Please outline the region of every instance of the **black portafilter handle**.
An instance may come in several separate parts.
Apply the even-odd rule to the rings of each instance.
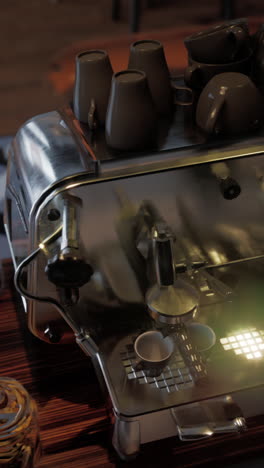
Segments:
[[[79,207],[82,201],[79,198],[68,195],[64,200],[62,234],[60,252],[52,258],[48,260],[45,271],[49,280],[59,288],[79,288],[88,282],[93,274],[93,267],[83,259],[80,254],[79,243],[79,237],[78,233],[79,229],[78,216]]]

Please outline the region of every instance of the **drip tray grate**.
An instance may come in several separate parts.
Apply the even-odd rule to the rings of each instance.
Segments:
[[[144,370],[136,371],[132,368],[136,360],[136,356],[132,344],[127,344],[125,352],[121,352],[121,358],[128,380],[138,379],[139,384],[148,384],[152,387],[167,391],[169,393],[177,391],[181,391],[194,386],[194,382],[189,369],[185,364],[180,353],[176,350],[173,354],[168,364],[163,371],[158,377],[147,377]]]

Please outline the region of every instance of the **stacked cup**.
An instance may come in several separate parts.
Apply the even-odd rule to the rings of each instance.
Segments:
[[[247,20],[242,19],[227,22],[221,25],[193,35],[186,38],[184,43],[187,50],[189,63],[184,75],[186,84],[195,91],[198,98],[196,113],[196,122],[198,127],[208,134],[226,134],[230,135],[242,133],[258,128],[263,120],[263,102],[261,94],[249,77],[251,75],[253,62],[252,39],[249,35]]]
[[[128,69],[120,72],[113,75],[112,83],[106,121],[106,141],[110,147],[121,150],[141,150],[154,145],[157,133],[158,119],[160,115],[171,115],[173,108],[173,95],[168,66],[166,61],[162,44],[158,41],[152,40],[137,41],[131,45],[129,58]]]
[[[250,47],[250,40],[247,21],[243,19],[223,23],[222,25],[191,35],[183,41],[188,52],[188,67],[186,68],[184,77],[187,85],[196,90],[201,91],[208,82],[217,74],[229,72],[237,72],[249,75],[251,71],[251,65],[252,51]]]
[[[159,119],[168,119],[173,115],[174,104],[183,105],[191,105],[193,98],[192,90],[183,85],[172,83],[162,44],[155,40],[142,40],[131,44],[128,69],[114,73],[107,53],[102,50],[90,50],[80,53],[76,58],[76,72],[73,105],[75,115],[79,121],[89,126],[90,130],[94,131],[100,127],[105,127],[105,135],[108,146],[114,149],[125,151],[143,150],[155,146],[157,141]]]

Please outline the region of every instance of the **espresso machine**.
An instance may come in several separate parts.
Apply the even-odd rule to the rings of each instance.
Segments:
[[[203,440],[220,433],[236,433],[246,430],[246,419],[264,412],[264,317],[263,313],[264,237],[263,217],[264,205],[264,134],[262,129],[241,137],[208,138],[194,125],[185,107],[177,108],[171,121],[161,128],[157,145],[138,151],[122,151],[108,147],[103,129],[91,130],[88,125],[81,123],[70,106],[29,119],[20,129],[9,147],[5,208],[5,225],[15,268],[15,284],[22,297],[29,329],[37,338],[56,345],[75,341],[92,360],[103,389],[110,398],[113,418],[113,445],[122,459],[126,460],[137,455],[141,444],[177,435],[183,441]]]

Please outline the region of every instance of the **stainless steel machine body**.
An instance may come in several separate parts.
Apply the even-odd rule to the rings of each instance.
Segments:
[[[47,276],[47,264],[59,253],[74,249],[92,270],[90,280],[78,288],[78,298],[72,306],[72,320],[83,334],[77,340],[86,353],[90,354],[99,373],[99,378],[108,389],[116,419],[113,442],[122,459],[134,456],[142,443],[178,434],[182,440],[209,437],[218,432],[245,430],[245,418],[264,412],[264,324],[262,286],[264,271],[264,183],[264,135],[260,133],[249,138],[207,143],[198,138],[180,144],[177,135],[159,149],[140,154],[119,154],[106,150],[103,143],[92,140],[76,122],[70,112],[54,112],[32,118],[21,128],[10,146],[6,191],[5,224],[15,267],[19,266],[35,250],[40,249],[23,276],[23,284],[33,297],[48,297],[60,302],[58,288]],[[203,369],[191,345],[184,345],[185,332],[177,318],[169,320],[165,309],[161,320],[156,320],[147,303],[148,293],[160,280],[148,275],[148,249],[155,255],[158,238],[162,240],[169,239],[173,260],[173,274],[199,295],[199,305],[191,298],[187,323],[194,320],[212,328],[216,336],[216,342],[209,355],[202,355]],[[149,376],[142,370],[135,369],[133,343],[139,334],[152,329],[161,329],[175,338],[175,352],[160,376]],[[33,334],[43,340],[63,342],[74,339],[74,334],[52,301],[24,300],[28,325]],[[161,216],[166,230],[157,227],[153,237],[145,223],[138,227],[143,218],[139,214],[149,202]],[[226,195],[224,186],[228,178],[239,188],[233,196]],[[175,284],[173,280],[159,285],[161,291]],[[61,227],[64,233],[47,242]],[[184,347],[190,350],[189,362],[184,355]],[[169,274],[166,263],[160,276]],[[65,211],[65,199],[72,206]],[[199,379],[199,372],[206,373],[205,378]]]

